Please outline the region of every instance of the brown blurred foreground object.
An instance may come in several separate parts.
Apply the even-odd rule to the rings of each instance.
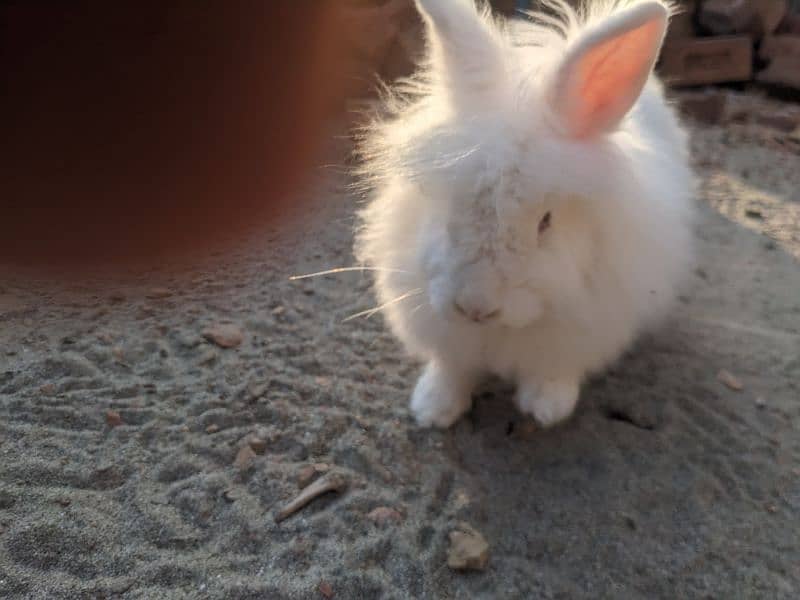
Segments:
[[[222,2],[73,0],[69,2],[0,2],[0,74],[0,263],[59,267],[134,259],[149,259],[200,249],[235,237],[240,228],[258,219],[279,217],[289,192],[305,179],[304,171],[313,165],[325,120],[345,93],[343,40],[352,34],[341,23],[337,1],[277,2],[259,0]]]
[[[667,82],[685,85],[707,84],[728,81],[745,81],[750,79],[752,74],[752,44],[749,38],[742,36],[725,36],[723,37],[677,40],[672,40],[662,53],[660,72]]]
[[[768,66],[757,75],[757,80],[764,83],[786,85],[800,89],[800,35],[775,35],[764,38],[759,51],[759,56],[768,62]]]

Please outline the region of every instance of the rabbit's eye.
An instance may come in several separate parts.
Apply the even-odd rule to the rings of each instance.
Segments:
[[[548,211],[541,219],[538,225],[538,233],[541,234],[550,228],[551,222],[551,213]]]

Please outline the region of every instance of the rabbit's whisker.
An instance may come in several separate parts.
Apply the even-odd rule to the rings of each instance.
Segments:
[[[356,313],[345,318],[342,322],[344,322],[363,316],[370,317],[376,313],[396,303],[411,297],[418,295],[423,292],[421,288],[416,288],[378,306],[373,308]]]
[[[426,307],[426,303],[422,302],[416,306],[410,311],[409,316],[413,316],[416,313],[421,309]]]
[[[298,275],[294,275],[289,278],[291,281],[326,275],[348,272],[356,272],[371,271],[388,272],[410,274],[408,271],[398,269],[374,267],[339,267],[308,274]]]

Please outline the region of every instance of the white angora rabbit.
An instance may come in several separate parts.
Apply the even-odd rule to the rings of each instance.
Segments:
[[[688,161],[687,139],[652,72],[669,21],[670,5],[658,0],[598,0],[577,13],[561,0],[548,0],[550,11],[515,23],[498,21],[471,0],[415,0],[427,26],[428,60],[414,79],[388,97],[388,116],[368,128],[363,146],[365,179],[373,193],[362,213],[356,248],[358,260],[375,273],[377,295],[391,327],[410,353],[427,363],[411,397],[411,409],[420,424],[448,427],[470,408],[472,387],[483,374],[495,374],[517,383],[516,406],[546,427],[566,419],[574,411],[583,379],[614,361],[642,330],[666,312],[690,263],[693,184]]]

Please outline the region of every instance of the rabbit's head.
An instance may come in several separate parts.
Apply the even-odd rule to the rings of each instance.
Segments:
[[[632,162],[628,148],[645,144],[629,116],[647,82],[661,46],[669,14],[667,5],[657,1],[619,0],[581,19],[558,0],[553,0],[557,17],[538,16],[546,24],[521,23],[514,32],[477,9],[472,0],[416,0],[427,26],[429,53],[428,67],[413,85],[411,102],[400,103],[396,119],[379,125],[368,149],[368,174],[379,177],[389,199],[372,207],[363,239],[369,256],[381,255],[383,263],[411,265],[435,312],[467,325],[496,323],[511,327],[526,327],[548,311],[568,310],[571,303],[581,302],[579,291],[593,272],[597,237],[613,238],[630,216],[619,213],[617,200],[641,193],[631,180],[646,178],[647,166]],[[377,223],[395,220],[391,227]]]

